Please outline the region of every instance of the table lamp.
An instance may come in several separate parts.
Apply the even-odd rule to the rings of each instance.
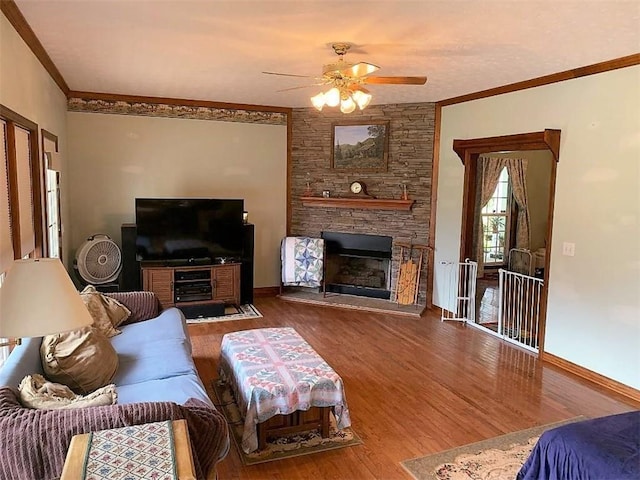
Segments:
[[[0,346],[19,344],[22,337],[36,337],[78,329],[93,324],[93,319],[59,259],[53,258],[32,259],[16,260],[7,272],[5,279],[0,287],[0,337],[18,339],[12,342],[1,343]]]

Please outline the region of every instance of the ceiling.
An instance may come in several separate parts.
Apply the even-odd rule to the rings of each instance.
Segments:
[[[329,46],[337,41],[355,44],[345,60],[369,62],[383,67],[376,73],[385,76],[428,76],[426,86],[372,85],[373,104],[432,102],[618,58],[640,52],[640,0],[546,0],[542,1],[452,0],[321,1],[171,0],[14,0],[71,90],[130,95],[137,95],[287,107],[310,107],[309,97],[322,90],[319,86],[283,92],[277,90],[316,83],[324,64],[338,59]],[[264,75],[263,70],[311,76],[304,78]]]

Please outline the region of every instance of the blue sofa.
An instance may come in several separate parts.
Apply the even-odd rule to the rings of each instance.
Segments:
[[[113,382],[116,386],[118,405],[137,404],[144,402],[172,402],[182,407],[190,398],[204,402],[205,406],[215,410],[198,375],[192,356],[192,350],[185,319],[180,309],[168,308],[153,318],[118,327],[123,332],[110,339],[118,355],[119,366]],[[41,338],[29,338],[23,340],[22,344],[16,347],[0,370],[0,386],[7,386],[16,389],[24,376],[36,373],[44,374],[40,357],[40,348]],[[228,431],[225,426],[223,433],[227,436],[219,442],[217,451],[210,453],[213,465],[226,456],[229,448],[229,440]]]
[[[183,314],[179,309],[169,308],[152,319],[119,327],[122,333],[110,339],[118,355],[119,367],[113,382],[116,386],[119,404],[142,402],[167,401],[183,404],[190,398],[195,398],[213,406],[198,375],[191,354],[191,345]],[[45,376],[40,358],[40,349],[41,337],[24,339],[21,345],[15,348],[0,371],[0,384],[17,388],[21,380],[27,375],[38,373]]]

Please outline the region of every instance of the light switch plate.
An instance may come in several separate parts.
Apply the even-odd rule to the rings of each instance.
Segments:
[[[564,256],[572,256],[572,258],[575,254],[575,243],[568,242],[564,242],[563,244],[562,253]]]

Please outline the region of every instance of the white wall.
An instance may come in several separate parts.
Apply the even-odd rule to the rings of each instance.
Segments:
[[[68,224],[67,193],[68,185],[66,173],[66,97],[3,14],[0,13],[0,103],[6,107],[37,124],[39,128],[39,132],[44,129],[58,136],[60,156],[62,211],[63,228]],[[64,258],[66,264],[69,258]],[[63,242],[67,240],[66,235]]]
[[[441,260],[458,260],[460,235],[463,165],[452,149],[453,139],[468,139],[538,131],[550,128],[561,130],[561,149],[557,173],[545,348],[547,352],[634,388],[640,387],[640,67],[635,66],[531,89],[445,107],[442,113],[436,235],[436,273]],[[434,304],[442,306],[444,302],[441,277],[435,275]],[[575,257],[562,256],[562,242],[575,242]]]
[[[286,126],[90,113],[68,112],[71,219],[71,254],[93,233],[106,233],[120,245],[120,227],[122,223],[135,223],[134,201],[136,197],[188,197],[243,198],[250,222],[255,224],[255,287],[279,286],[279,242],[286,233]]]

